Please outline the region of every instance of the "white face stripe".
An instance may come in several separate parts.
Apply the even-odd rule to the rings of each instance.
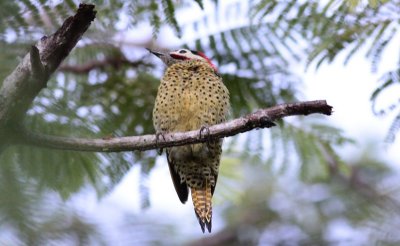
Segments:
[[[206,61],[206,59],[198,55],[193,54],[190,50],[186,49],[181,49],[174,51],[170,52],[170,55],[176,55],[180,56],[185,57],[189,60],[193,60],[193,59]]]

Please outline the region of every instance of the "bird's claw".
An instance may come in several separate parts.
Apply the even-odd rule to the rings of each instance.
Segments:
[[[161,132],[157,132],[156,135],[156,142],[157,150],[157,154],[160,155],[163,153],[163,148],[158,148],[158,145],[160,136],[162,137],[164,141],[166,140],[164,134]]]
[[[210,131],[208,126],[203,126],[200,128],[199,135],[200,140],[203,136],[203,132],[205,131],[206,133],[204,134],[206,141],[207,146],[210,147]]]
[[[259,122],[262,126],[263,127],[269,128],[277,125],[271,120],[272,119],[268,116],[264,116],[262,117],[261,117]]]

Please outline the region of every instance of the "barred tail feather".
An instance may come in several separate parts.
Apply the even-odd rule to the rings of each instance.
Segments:
[[[208,232],[211,232],[212,222],[212,201],[211,203],[212,198],[211,185],[210,183],[206,181],[206,185],[204,187],[198,188],[191,188],[192,202],[193,200],[194,209],[203,233],[205,232],[205,227],[207,228]]]

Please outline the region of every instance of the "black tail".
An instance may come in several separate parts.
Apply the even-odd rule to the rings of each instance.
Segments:
[[[196,212],[196,209],[195,212],[199,223],[201,227],[202,232],[205,233],[205,226],[210,234],[211,233],[212,223],[212,221],[208,222],[209,221],[203,221]]]

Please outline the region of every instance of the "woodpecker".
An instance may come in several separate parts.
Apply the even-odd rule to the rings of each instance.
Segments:
[[[207,129],[208,126],[225,121],[230,106],[229,101],[229,93],[217,71],[216,66],[201,52],[185,49],[181,49],[162,53],[148,50],[153,54],[160,58],[167,66],[159,87],[153,111],[153,123],[158,135],[173,132],[181,132],[199,129]],[[222,149],[222,140],[210,140],[208,142],[168,148],[166,150],[168,165],[174,186],[180,200],[183,204],[187,201],[190,188],[195,213],[204,234],[206,228],[211,233],[212,221],[212,197],[216,186]]]

